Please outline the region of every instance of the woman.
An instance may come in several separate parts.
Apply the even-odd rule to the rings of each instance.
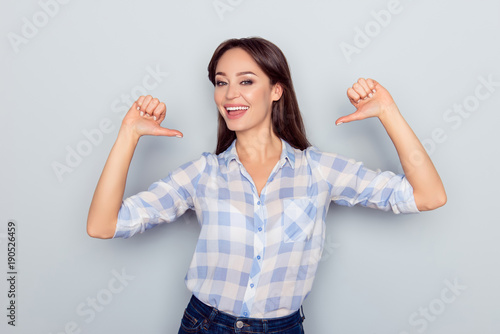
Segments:
[[[99,238],[128,237],[161,223],[173,221],[188,209],[195,209],[201,228],[195,253],[186,277],[186,283],[193,295],[182,320],[179,333],[232,333],[242,331],[261,333],[303,333],[301,316],[299,310],[312,285],[324,243],[325,219],[330,202],[351,206],[356,204],[396,212],[415,212],[434,209],[446,203],[446,195],[440,178],[425,150],[402,116],[387,90],[374,80],[361,78],[346,93],[357,111],[338,119],[337,124],[373,117],[378,117],[396,147],[405,175],[368,170],[361,164],[334,154],[320,152],[307,141],[287,62],[279,48],[262,38],[225,40],[216,50],[208,67],[209,78],[214,85],[214,97],[219,113],[219,127],[216,154],[205,153],[198,159],[180,167],[145,191],[122,201],[128,168],[138,141],[142,135],[182,136],[181,132],[160,127],[166,112],[165,104],[149,96],[141,96],[127,112],[96,189],[89,213],[87,230],[90,236]]]

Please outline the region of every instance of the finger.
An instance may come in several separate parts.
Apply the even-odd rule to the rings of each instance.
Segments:
[[[141,110],[140,112],[140,116],[149,120],[149,119],[153,119],[153,116]]]
[[[158,105],[160,102],[157,98],[153,98],[146,107],[145,110],[145,112],[151,115],[153,115],[153,113],[155,109]]]
[[[134,102],[130,108],[128,112],[129,113],[131,113],[132,109],[135,112],[137,112],[138,108],[139,108],[137,102]]]
[[[140,107],[142,111],[146,111],[146,109],[151,100],[153,99],[151,95],[147,95],[144,99],[141,105],[140,106]]]
[[[348,97],[353,104],[358,103],[361,98],[360,96],[353,88],[349,88],[347,91],[347,92]]]
[[[370,98],[374,95],[373,94],[367,82],[364,78],[359,78],[358,80],[358,84],[362,86],[362,87],[366,93],[367,94],[364,98],[366,99],[367,97]]]
[[[365,99],[367,97],[368,93],[363,87],[361,84],[357,83],[354,83],[352,87],[360,97],[361,99]]]
[[[166,112],[166,105],[162,102],[160,102],[153,112],[153,115],[156,121],[157,119],[158,123],[160,123],[164,120]]]
[[[366,81],[370,90],[371,90],[373,94],[374,93],[376,92],[375,89],[377,82],[375,80],[371,79],[367,78],[369,79],[366,79]]]
[[[140,110],[140,106],[142,105],[145,98],[145,96],[141,96],[137,99],[136,104],[137,102],[137,110]]]
[[[183,137],[183,135],[180,131],[173,129],[169,129],[161,127],[156,127],[153,131],[153,133],[152,134],[156,136],[167,136],[171,137],[175,136],[181,138]]]

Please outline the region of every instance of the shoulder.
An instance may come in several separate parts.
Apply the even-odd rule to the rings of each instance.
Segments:
[[[196,186],[198,182],[209,174],[215,169],[214,167],[218,164],[216,155],[208,152],[204,152],[197,158],[183,164],[173,170],[165,177],[161,181],[165,183],[170,183],[174,184],[178,187],[188,187]]]
[[[285,157],[289,160],[292,166],[298,167],[310,165],[316,165],[319,160],[321,160],[321,157],[324,153],[314,146],[310,146],[303,150],[298,148],[294,147],[286,141],[282,139],[284,146],[282,154],[282,158]]]
[[[208,168],[206,167],[214,166],[218,165],[220,160],[220,155],[218,156],[213,153],[207,152],[203,152],[198,158],[185,163],[178,168],[184,169],[189,168],[195,168],[199,170],[202,170]]]
[[[172,170],[168,177],[172,177],[176,178],[180,177],[191,178],[197,177],[196,176],[205,172],[217,163],[217,157],[213,154],[208,152],[204,152],[197,158],[187,162]]]
[[[321,150],[315,146],[310,146],[302,151],[294,148],[297,161],[302,161],[307,163],[310,165],[318,166],[319,165],[329,164],[337,159],[344,160],[350,160],[340,155],[335,153],[325,152]]]
[[[322,151],[318,147],[314,146],[310,146],[296,155],[300,159],[296,159],[303,162],[298,164],[306,165],[313,170],[315,169],[319,170],[321,175],[327,175],[333,172],[342,172],[351,167],[359,167],[363,163],[344,156],[340,154],[329,152]]]

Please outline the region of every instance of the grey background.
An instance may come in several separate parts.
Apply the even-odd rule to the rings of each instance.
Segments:
[[[335,127],[334,120],[353,111],[344,92],[359,77],[374,77],[390,91],[407,121],[425,144],[445,184],[449,202],[438,210],[417,215],[400,216],[368,209],[332,207],[328,216],[326,248],[313,290],[304,304],[306,333],[354,333],[373,334],[436,333],[500,333],[499,213],[496,209],[500,87],[499,43],[500,5],[499,1],[400,1],[388,24],[377,29],[372,11],[388,10],[391,1],[210,0],[170,1],[69,1],[2,1],[0,16],[1,41],[0,86],[2,104],[0,186],[0,268],[6,268],[6,226],[9,218],[18,222],[17,262],[18,266],[17,327],[7,326],[7,280],[0,279],[1,333],[175,333],[190,295],[183,280],[193,253],[199,229],[192,213],[176,221],[127,240],[96,240],[86,236],[86,217],[94,188],[117,133],[123,113],[116,112],[122,95],[138,89],[150,68],[165,72],[148,92],[167,103],[165,126],[183,131],[185,138],[141,138],[129,174],[126,195],[135,194],[183,163],[216,148],[216,112],[206,68],[215,47],[227,37],[261,36],[275,42],[287,55],[310,141],[322,150],[340,153],[364,162],[369,168],[402,171],[395,151],[382,126],[374,119]],[[370,43],[347,58],[341,50],[342,43],[354,44],[357,29],[371,28]],[[53,164],[67,165],[68,152],[78,148],[87,155],[58,177]],[[113,130],[96,137],[90,147],[84,133],[95,130],[104,119]],[[464,116],[446,110],[469,102],[474,110]],[[478,88],[485,98],[473,100],[478,86],[490,76],[497,86]],[[22,27],[35,20],[39,26],[37,33]],[[129,277],[121,283],[115,279],[118,272]],[[461,286],[454,294],[445,283]],[[432,132],[440,133],[431,145]],[[14,39],[26,38],[16,46]]]

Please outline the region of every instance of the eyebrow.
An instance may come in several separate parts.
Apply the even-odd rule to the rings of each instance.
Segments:
[[[248,74],[257,76],[256,74],[250,71],[243,71],[245,72],[240,72],[236,73],[236,76],[246,75]],[[217,72],[216,75],[227,76],[224,72]]]

